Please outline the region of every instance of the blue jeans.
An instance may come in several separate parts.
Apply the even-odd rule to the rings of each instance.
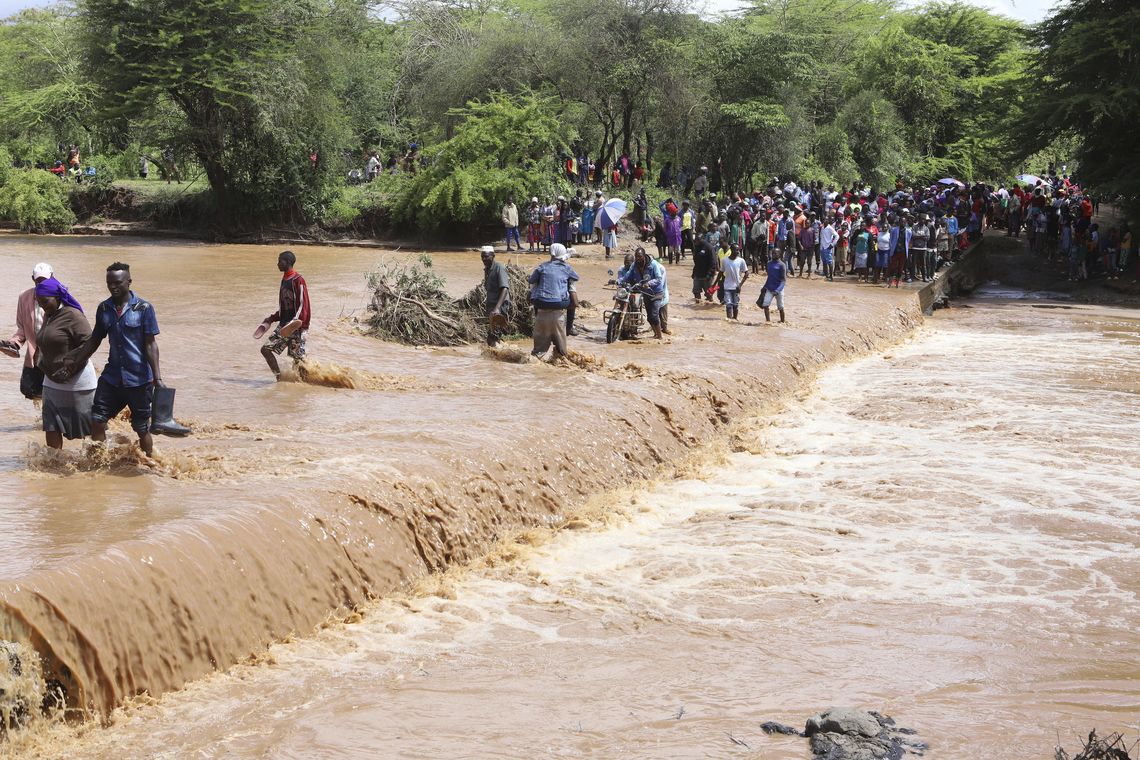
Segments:
[[[724,302],[728,315],[732,317],[733,310],[739,308],[740,296],[740,289],[724,289]]]
[[[521,248],[521,240],[519,230],[517,226],[515,227],[506,227],[506,244],[509,249],[513,237],[516,247]]]
[[[660,324],[660,319],[661,299],[656,299],[645,296],[644,303],[649,324],[655,326]]]

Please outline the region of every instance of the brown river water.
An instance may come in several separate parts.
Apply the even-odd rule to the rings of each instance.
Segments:
[[[247,334],[274,305],[276,248],[0,237],[0,259],[11,273],[46,258],[90,312],[101,297],[101,268],[116,257],[132,263],[137,291],[157,306],[166,381],[179,388],[177,413],[201,431],[186,441],[159,440],[159,464],[142,467],[127,457],[89,473],[75,443],[61,459],[43,455],[34,412],[17,394],[18,362],[0,363],[0,516],[0,598],[17,632],[40,631],[75,672],[91,709],[148,690],[111,714],[110,724],[39,725],[0,750],[28,757],[733,757],[806,758],[805,740],[761,734],[765,719],[797,725],[828,705],[853,705],[890,714],[931,745],[926,757],[1044,758],[1090,729],[1140,731],[1140,322],[1135,311],[1051,303],[1002,291],[932,317],[903,343],[825,368],[810,381],[771,381],[776,407],[745,393],[756,361],[842,358],[847,322],[896,320],[909,296],[852,286],[792,283],[792,329],[722,324],[716,311],[685,306],[683,284],[672,283],[677,337],[667,346],[578,344],[609,362],[585,372],[491,361],[472,349],[426,351],[378,345],[343,322],[365,304],[363,276],[380,253],[306,248],[297,264],[317,296],[311,354],[354,370],[359,391],[273,382]],[[473,253],[437,258],[457,294],[479,277]],[[391,482],[438,527],[438,536],[388,505]],[[590,300],[602,301],[605,263],[583,260]],[[357,608],[313,632],[313,615],[337,606]],[[0,282],[0,303],[12,303],[25,280]],[[628,452],[659,448],[660,458],[610,455],[615,441]],[[693,410],[706,395],[721,417],[711,422]],[[563,465],[534,468],[554,446]],[[341,502],[379,513],[377,527]]]

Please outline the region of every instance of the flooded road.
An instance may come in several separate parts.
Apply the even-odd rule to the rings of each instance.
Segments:
[[[10,530],[0,534],[0,639],[22,641],[40,653],[48,680],[59,686],[73,715],[104,716],[128,697],[161,695],[253,657],[283,638],[311,634],[321,622],[409,588],[419,578],[481,558],[495,541],[520,529],[557,526],[586,498],[639,479],[660,479],[695,446],[722,438],[726,424],[799,386],[799,377],[842,357],[896,341],[919,320],[913,293],[829,288],[824,282],[798,284],[790,326],[763,325],[753,307],[739,324],[727,325],[717,304],[684,304],[684,268],[674,268],[673,336],[660,343],[635,340],[607,346],[601,338],[608,266],[595,251],[574,263],[582,275],[581,296],[597,304],[578,313],[586,335],[574,341],[575,360],[558,366],[525,362],[527,341],[490,355],[475,346],[437,350],[388,344],[363,335],[355,321],[368,301],[365,275],[385,258],[410,259],[418,253],[318,247],[298,248],[298,266],[314,294],[310,354],[324,372],[354,378],[354,389],[274,382],[249,335],[277,299],[276,247],[0,235],[0,261],[14,276],[0,285],[0,296],[13,302],[23,286],[17,274],[46,259],[89,311],[102,299],[104,266],[119,259],[131,264],[135,290],[157,306],[165,381],[178,389],[177,416],[195,430],[190,438],[160,440],[154,461],[141,461],[125,421],[112,422],[109,455],[95,457],[74,442],[59,456],[43,450],[34,406],[16,396],[19,362],[0,362],[1,405],[10,424],[0,431],[0,515]],[[433,253],[435,268],[457,296],[482,279],[475,252]],[[540,259],[517,255],[510,259],[530,268]]]
[[[688,477],[612,493],[592,503],[567,531],[524,533],[470,568],[423,581],[417,590],[367,606],[362,620],[272,648],[265,661],[201,679],[153,704],[135,703],[107,730],[58,729],[36,751],[83,757],[726,757],[805,758],[806,741],[761,734],[765,719],[795,724],[831,704],[854,705],[891,714],[932,746],[927,757],[1050,757],[1058,736],[1070,747],[1091,728],[1137,732],[1140,719],[1140,330],[1135,311],[981,299],[930,319],[912,340],[892,350],[827,370],[776,414],[740,421],[730,448],[703,449]]]

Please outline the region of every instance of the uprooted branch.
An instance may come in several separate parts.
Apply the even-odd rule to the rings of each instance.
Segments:
[[[1078,754],[1071,756],[1062,748],[1058,746],[1055,751],[1055,760],[1140,760],[1140,739],[1129,745],[1121,734],[1114,733],[1104,737],[1099,737],[1094,729],[1089,734]]]
[[[425,255],[413,263],[384,262],[367,277],[372,296],[368,318],[369,332],[379,338],[412,345],[453,346],[479,342],[486,338],[488,326],[485,310],[486,292],[481,283],[461,299],[455,300],[445,291],[445,281],[434,271],[431,258]],[[505,333],[531,335],[533,328],[533,320],[528,304],[529,289],[523,269],[508,264],[511,299],[514,306]]]

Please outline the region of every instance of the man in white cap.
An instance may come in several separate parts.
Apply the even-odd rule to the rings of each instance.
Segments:
[[[53,276],[53,269],[48,263],[42,262],[34,266],[32,274],[34,286],[21,293],[18,297],[16,319],[16,330],[11,339],[6,341],[0,341],[0,352],[14,358],[19,358],[22,347],[26,344],[27,349],[24,355],[24,365],[21,376],[20,385],[21,393],[27,398],[32,400],[41,398],[44,378],[43,372],[36,366],[36,336],[43,323],[44,315],[43,309],[38,305],[35,295],[35,285]]]
[[[481,247],[481,259],[484,266],[484,285],[486,292],[485,310],[488,320],[487,345],[493,347],[500,341],[509,322],[511,308],[509,279],[507,270],[504,264],[495,261],[495,251],[493,246],[488,245]]]
[[[535,310],[533,337],[534,344],[532,354],[543,359],[553,343],[556,356],[566,356],[566,310],[576,305],[576,294],[573,287],[579,276],[568,264],[569,252],[563,244],[552,244],[551,249],[551,259],[535,268],[527,279],[532,287],[530,297]]]

